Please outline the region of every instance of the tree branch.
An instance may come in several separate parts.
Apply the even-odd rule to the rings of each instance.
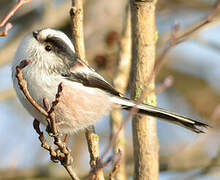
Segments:
[[[203,19],[198,23],[197,23],[189,28],[188,28],[182,32],[179,32],[179,24],[175,24],[172,29],[171,32],[170,38],[169,39],[165,45],[164,49],[163,50],[159,56],[157,58],[154,70],[156,72],[160,71],[158,66],[161,64],[165,57],[172,48],[172,47],[185,41],[200,30],[205,26],[210,23],[213,22],[214,18],[216,15],[220,7],[220,0],[217,0],[212,10],[208,15],[208,16]]]
[[[133,84],[132,93],[132,97],[136,99],[140,99],[144,100],[144,103],[156,106],[156,97],[154,93],[151,93],[148,97],[144,96],[144,90],[146,86],[149,88],[154,90],[154,75],[152,76],[151,74],[153,70],[155,62],[155,49],[156,39],[155,16],[155,1],[143,1],[131,0],[131,9],[132,31],[132,63],[133,75],[132,86]],[[145,180],[154,180],[158,179],[159,160],[158,159],[158,143],[156,129],[156,122],[154,118],[147,116],[135,115],[132,122],[134,151],[135,169],[134,179]]]
[[[4,47],[0,49],[0,56],[1,58],[0,63],[0,67],[11,61],[18,45],[23,37],[28,33],[34,29],[39,28],[39,24],[47,24],[48,27],[55,28],[53,27],[59,28],[65,24],[68,21],[69,17],[68,13],[66,13],[66,9],[69,7],[69,3],[65,2],[58,7],[54,9],[46,11],[41,17],[32,17],[30,20],[26,21],[26,18],[22,17],[23,18],[25,22],[21,25],[22,29],[13,37],[13,41],[9,41]]]
[[[72,24],[72,33],[74,46],[76,51],[76,55],[82,60],[86,61],[85,48],[84,39],[83,20],[83,0],[72,0],[72,8],[70,9],[70,13]],[[99,136],[95,133],[95,129],[93,125],[92,127],[88,128],[86,131],[85,135],[87,140],[88,148],[90,155],[90,165],[92,169],[96,169],[96,165],[97,167],[100,160],[99,143]],[[101,168],[97,168],[99,169],[91,172],[95,172],[94,173],[91,179],[104,180],[104,174]]]
[[[25,4],[30,2],[33,0],[18,0],[18,2],[16,4],[3,19],[0,24],[0,28],[4,26],[6,24],[5,30],[2,32],[0,32],[0,36],[7,36],[8,32],[12,27],[13,26],[9,23],[7,23],[10,18],[15,14],[15,12]]]
[[[18,82],[18,84],[21,90],[30,103],[41,113],[47,117],[48,126],[47,129],[49,129],[48,134],[54,138],[54,143],[58,148],[56,149],[55,150],[53,146],[47,144],[42,131],[40,129],[39,125],[40,125],[39,121],[35,119],[33,123],[33,126],[36,131],[39,135],[39,139],[41,142],[41,146],[48,151],[49,151],[51,160],[56,163],[59,162],[62,164],[69,174],[72,179],[75,180],[79,180],[79,179],[73,170],[72,166],[70,165],[72,162],[72,158],[70,152],[72,151],[66,146],[67,142],[66,138],[65,136],[64,141],[60,140],[62,135],[58,132],[58,125],[55,121],[55,109],[57,105],[60,101],[61,95],[62,95],[63,87],[62,83],[60,83],[56,97],[55,101],[52,102],[52,108],[46,98],[44,98],[43,102],[45,110],[39,105],[34,101],[30,95],[27,88],[27,83],[23,78],[22,73],[22,69],[32,62],[30,61],[32,60],[23,60],[16,68],[16,75]]]
[[[73,38],[74,46],[76,53],[79,57],[81,59],[85,61],[86,61],[85,50],[84,39],[84,35],[83,16],[83,0],[72,0],[72,8],[70,9],[70,13],[72,25],[72,34]]]
[[[170,38],[165,46],[165,47],[160,55],[157,59],[153,69],[152,70],[150,74],[145,80],[145,84],[149,84],[150,80],[151,82],[154,76],[160,69],[161,64],[163,64],[163,62],[165,59],[165,57],[170,50],[174,45],[170,45],[176,40],[172,40],[175,38],[177,38],[178,40],[177,31],[179,26],[177,25],[175,25],[172,30]],[[107,153],[108,153],[118,136],[120,132],[130,119],[132,116],[133,115],[137,113],[137,110],[135,106],[129,111],[129,112],[125,119],[121,124],[117,132],[115,133],[110,142],[106,148],[103,154],[101,159],[103,159]],[[157,91],[162,91],[160,90],[149,89],[148,90],[149,86],[146,86],[142,87],[142,91],[140,88],[140,97],[137,99],[136,104],[141,104],[142,100],[148,95],[153,92],[157,93]],[[219,9],[219,0],[218,0],[215,5],[213,9],[210,13],[211,14],[212,14],[213,10],[216,11],[214,10],[218,7]],[[162,90],[167,88],[168,87],[173,83],[171,81],[171,84],[165,85],[165,86]],[[190,29],[189,27],[188,31],[185,31],[185,33],[191,30]],[[196,31],[201,30],[197,28],[196,28]],[[215,17],[211,15],[213,19]],[[203,26],[200,26],[201,29]],[[191,36],[187,36],[188,38]],[[208,21],[211,22],[213,21]],[[199,22],[198,24],[200,24]],[[170,43],[171,41],[172,43]],[[156,38],[157,40],[157,37]]]
[[[7,23],[5,26],[3,31],[1,32],[0,33],[0,37],[3,36],[7,36],[10,29],[12,29],[12,27],[13,27],[11,23]]]
[[[27,83],[23,78],[22,73],[22,69],[27,66],[27,65],[31,63],[31,60],[23,60],[22,62],[21,60],[20,66],[19,64],[16,68],[16,77],[18,80],[18,84],[21,90],[29,102],[41,113],[46,116],[48,116],[48,113],[40,106],[33,100],[29,93],[27,89]]]

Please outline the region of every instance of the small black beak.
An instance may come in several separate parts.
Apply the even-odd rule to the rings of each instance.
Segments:
[[[39,31],[33,31],[33,36],[37,41],[37,37],[39,33]]]

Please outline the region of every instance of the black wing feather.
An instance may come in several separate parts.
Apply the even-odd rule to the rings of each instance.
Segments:
[[[80,68],[76,69],[72,68],[69,73],[62,75],[65,77],[69,80],[82,83],[85,86],[89,87],[98,88],[103,90],[113,95],[121,96],[120,95],[120,93],[112,87],[112,85],[107,82],[102,76],[97,73],[91,68],[89,66],[79,59],[77,59],[76,64],[75,62],[74,66],[80,66]]]

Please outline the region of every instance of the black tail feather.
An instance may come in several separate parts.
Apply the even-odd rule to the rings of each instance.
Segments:
[[[145,104],[141,104],[137,105],[135,102],[135,101],[125,98],[126,97],[113,96],[111,100],[115,103],[121,105],[122,109],[129,110],[135,106],[138,110],[138,113],[144,114],[158,118],[159,118],[162,120],[164,120],[174,124],[176,124],[188,129],[197,133],[203,133],[205,132],[201,129],[209,127],[209,125],[205,123],[194,120],[190,118],[186,117],[170,112],[166,111],[166,110],[149,105]]]
[[[201,129],[209,127],[209,125],[205,123],[200,122],[187,117],[182,116],[171,112],[165,111],[167,110],[162,109],[149,105],[145,104],[141,104],[137,105],[135,102],[135,101],[128,99],[124,97],[117,96],[113,96],[111,99],[114,103],[119,104],[121,105],[122,109],[124,109],[129,110],[135,106],[138,110],[138,113],[144,114],[158,118],[181,126],[197,133],[203,133],[205,132]]]
[[[169,112],[162,109],[158,108],[148,105],[144,105],[144,106],[148,107],[145,109],[139,109],[138,112],[139,113],[147,115],[154,117],[159,118],[166,121],[179,125],[197,133],[203,133],[205,132],[201,129],[209,127],[209,125],[205,123],[200,122],[186,117],[172,113]],[[124,106],[123,109],[129,110],[133,107]],[[150,109],[153,108],[154,110],[153,112],[152,109]],[[137,108],[140,108],[138,105]],[[151,108],[149,109],[150,106]],[[143,103],[142,106],[143,107]]]

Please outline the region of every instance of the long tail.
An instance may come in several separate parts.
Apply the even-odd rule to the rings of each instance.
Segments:
[[[141,104],[136,106],[135,102],[129,99],[128,99],[121,97],[117,97],[115,96],[111,99],[114,103],[122,105],[122,108],[128,110],[135,106],[138,108],[138,113],[149,115],[167,121],[171,123],[176,124],[188,129],[197,133],[203,133],[205,132],[200,129],[202,128],[207,128],[209,125],[206,124],[180,115],[173,113],[167,111],[150,105],[145,104]]]

